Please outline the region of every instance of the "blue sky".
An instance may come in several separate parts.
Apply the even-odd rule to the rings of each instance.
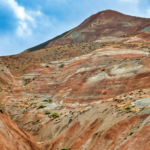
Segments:
[[[19,53],[26,49],[46,41],[70,29],[71,29],[79,24],[84,20],[93,14],[103,10],[110,9],[116,10],[126,14],[150,18],[150,0],[29,0],[31,1],[25,0],[0,0],[0,56],[6,55],[10,55]]]

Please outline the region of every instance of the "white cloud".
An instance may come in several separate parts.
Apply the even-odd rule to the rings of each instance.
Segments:
[[[17,35],[22,36],[25,34],[30,35],[32,33],[31,29],[30,29],[25,21],[21,21],[20,20],[19,25],[17,29]]]
[[[16,16],[17,17],[21,20],[27,20],[34,21],[34,19],[26,13],[25,8],[23,6],[19,6],[17,2],[14,0],[8,0],[4,2],[7,3],[11,9],[12,9]]]
[[[32,11],[28,10],[28,11],[24,8],[26,7],[21,6],[16,2],[18,1],[12,0],[0,0],[0,2],[1,2],[7,5],[7,7],[9,7],[13,12],[18,20],[19,20],[18,25],[16,32],[18,36],[23,36],[32,34],[31,26],[34,27],[36,27],[36,22],[35,17],[42,15],[43,14],[39,11]]]

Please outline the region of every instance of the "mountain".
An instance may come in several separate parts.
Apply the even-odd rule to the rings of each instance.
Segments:
[[[53,46],[63,45],[68,44],[76,43],[89,42],[93,42],[98,40],[102,41],[105,40],[105,41],[109,40],[116,41],[120,41],[120,37],[122,37],[122,40],[128,40],[128,38],[135,37],[145,38],[149,41],[150,40],[149,36],[150,28],[150,19],[145,18],[135,17],[127,15],[111,10],[106,10],[93,15],[87,19],[78,26],[77,27],[58,36],[46,42],[32,48],[27,49],[25,52],[29,52],[41,49],[49,48]]]
[[[149,150],[150,141],[149,143],[150,134],[149,130],[150,124],[150,50],[149,31],[150,19],[129,16],[112,10],[107,10],[98,13],[92,16],[87,19],[77,27],[47,42],[16,55],[0,57],[0,86],[3,87],[0,91],[0,120],[0,136],[4,144],[0,144],[3,149],[9,149],[8,144],[12,149],[19,150],[25,149],[46,150],[125,150]]]

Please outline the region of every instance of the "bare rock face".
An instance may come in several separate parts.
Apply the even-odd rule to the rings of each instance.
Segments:
[[[144,150],[149,148],[148,145],[150,144],[147,139],[149,138],[149,133],[145,132],[149,129],[146,126],[141,129],[139,129],[143,121],[147,119],[148,115],[144,114],[146,115],[138,115],[133,117],[127,118],[115,123],[106,124],[107,119],[108,115],[106,118],[101,117],[90,124],[89,122],[86,122],[83,126],[78,122],[75,123],[68,129],[56,138],[55,138],[49,142],[45,142],[44,146],[43,144],[43,149],[47,149],[46,148],[51,150],[56,149],[60,149],[63,147],[68,147],[72,150],[81,149],[79,150],[86,149],[94,150],[101,149],[109,149],[111,150],[116,149],[118,150],[135,149],[135,150],[139,148]],[[144,133],[146,134],[143,139],[142,130],[143,131],[145,131]],[[114,122],[117,120],[113,116]],[[146,145],[141,144],[146,141]],[[102,126],[105,125],[105,127]],[[119,116],[118,114],[117,117]]]
[[[0,86],[3,88],[0,92],[0,112],[6,115],[0,114],[0,134],[2,141],[2,149],[7,149],[28,150],[32,149],[51,150],[110,150],[148,150],[150,144],[148,139],[150,138],[149,131],[150,115],[150,58],[149,33],[150,19],[139,18],[126,15],[114,11],[108,10],[96,14],[87,19],[80,25],[72,30],[65,33],[39,46],[29,49],[29,50],[17,55],[1,57],[0,72]],[[16,123],[14,123],[5,115],[9,116]]]

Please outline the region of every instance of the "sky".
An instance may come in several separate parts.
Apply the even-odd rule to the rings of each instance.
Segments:
[[[0,0],[0,56],[17,54],[29,48],[39,44],[48,40],[60,34],[73,28],[78,25],[87,18],[93,14],[103,10],[110,9],[118,11],[130,15],[143,17],[150,18],[150,0],[29,0],[31,1],[25,0]]]

